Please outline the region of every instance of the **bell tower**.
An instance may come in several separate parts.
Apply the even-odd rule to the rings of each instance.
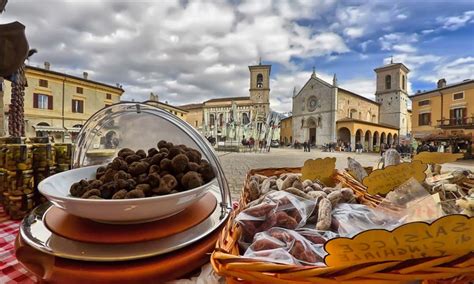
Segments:
[[[259,65],[249,66],[250,76],[250,86],[249,90],[250,94],[250,100],[253,102],[252,113],[256,115],[251,119],[258,122],[265,122],[266,119],[269,112],[270,79],[271,65],[262,65],[260,60]]]
[[[407,89],[408,79],[407,74],[411,71],[402,63],[393,63],[393,58],[391,63],[375,69],[376,75],[376,102],[380,103],[379,112],[379,122],[391,125],[399,128],[399,133],[400,137],[405,137],[408,133],[409,116],[408,111],[408,102],[409,98]]]

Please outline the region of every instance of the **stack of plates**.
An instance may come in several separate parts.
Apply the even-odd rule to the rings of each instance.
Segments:
[[[84,282],[89,283],[118,282],[122,283],[144,281],[159,282],[183,277],[209,261],[209,253],[213,250],[221,226],[226,220],[230,212],[229,208],[221,207],[224,203],[218,186],[216,182],[210,184],[204,196],[195,203],[173,216],[155,221],[136,224],[106,224],[71,215],[51,203],[44,204],[34,209],[22,222],[17,242],[17,257],[25,266],[42,280],[54,282]]]

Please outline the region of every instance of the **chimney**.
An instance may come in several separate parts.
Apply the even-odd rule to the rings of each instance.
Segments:
[[[83,72],[83,78],[87,80],[88,78],[88,72]]]
[[[446,86],[446,81],[443,77],[443,79],[438,80],[437,84],[437,88],[442,88]]]
[[[50,70],[50,62],[44,62],[44,69],[49,70]]]
[[[421,90],[417,90],[417,93],[421,93]]]

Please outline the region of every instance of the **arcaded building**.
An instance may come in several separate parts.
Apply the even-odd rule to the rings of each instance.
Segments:
[[[377,84],[375,101],[338,86],[335,74],[332,83],[327,82],[318,77],[314,70],[309,79],[299,92],[294,92],[292,108],[292,134],[293,142],[301,143],[306,141],[318,146],[330,143],[350,143],[353,148],[356,142],[360,142],[367,151],[377,150],[382,143],[394,144],[398,142],[400,138],[406,138],[410,132],[411,118],[408,108],[407,81],[408,68],[403,63],[392,63],[375,69]]]

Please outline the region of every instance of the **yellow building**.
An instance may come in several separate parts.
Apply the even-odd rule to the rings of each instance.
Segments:
[[[282,141],[284,145],[287,146],[292,145],[293,143],[292,130],[292,115],[281,120],[280,125],[280,144]]]
[[[446,80],[442,79],[438,81],[437,88],[429,91],[419,92],[411,96],[412,103],[413,119],[412,131],[414,139],[421,140],[449,140],[454,138],[458,138],[472,141],[474,133],[474,80],[465,80],[458,83],[447,85]]]
[[[152,94],[150,96],[150,100],[147,101],[147,103],[155,106],[171,113],[175,115],[186,122],[187,118],[188,111],[182,108],[174,106],[171,105],[166,102],[164,103],[160,101],[157,100],[159,99]]]
[[[25,72],[28,84],[25,90],[25,98],[24,104],[26,137],[45,136],[49,136],[54,137],[55,142],[67,142],[74,141],[75,137],[87,119],[99,110],[106,106],[119,102],[124,90],[120,87],[110,85],[88,79],[87,71],[83,73],[83,77],[78,77],[50,70],[50,64],[46,62],[44,68],[40,68],[31,66],[27,66]],[[8,105],[11,99],[11,83],[5,80],[4,96],[5,110],[5,117],[8,118]],[[7,129],[7,118],[3,124],[5,129]]]

